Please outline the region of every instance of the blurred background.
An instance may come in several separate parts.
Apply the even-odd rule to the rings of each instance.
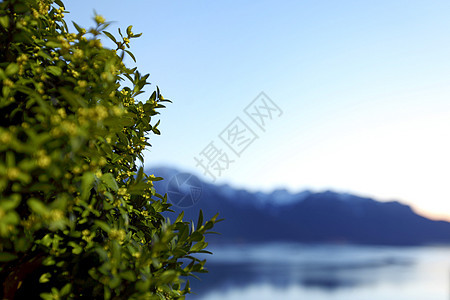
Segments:
[[[111,22],[110,33],[133,24],[134,33],[143,32],[143,36],[131,42],[139,70],[150,75],[151,86],[140,100],[144,101],[158,85],[164,96],[173,101],[160,115],[162,136],[151,136],[152,147],[145,154],[147,172],[166,178],[157,188],[168,194],[177,211],[185,210],[188,218],[196,219],[201,208],[207,218],[219,212],[226,220],[217,226],[220,236],[211,236],[210,250],[215,254],[207,257],[210,273],[192,282],[194,294],[189,299],[367,299],[448,299],[450,291],[450,192],[448,185],[450,162],[450,34],[450,2],[446,1],[211,1],[66,1],[68,19],[86,27],[93,25],[94,10]]]

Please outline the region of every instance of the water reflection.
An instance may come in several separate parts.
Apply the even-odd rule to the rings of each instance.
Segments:
[[[283,299],[299,299],[300,295],[308,295],[308,299],[342,299],[380,299],[402,299],[403,295],[409,295],[409,299],[448,299],[448,277],[450,266],[450,248],[424,247],[406,248],[318,245],[274,244],[270,245],[238,246],[223,246],[212,250],[215,254],[207,258],[209,273],[201,277],[203,281],[191,280],[192,286],[197,295],[187,298],[205,300],[222,299],[221,296],[228,295],[230,299],[261,299],[276,292]],[[404,292],[392,298],[398,288],[415,292]],[[429,297],[435,293],[437,298]],[[376,295],[382,298],[370,298]],[[357,295],[362,293],[366,296]]]

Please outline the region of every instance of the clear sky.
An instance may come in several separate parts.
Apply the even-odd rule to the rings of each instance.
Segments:
[[[352,1],[165,1],[70,0],[65,2],[70,18],[85,26],[93,24],[94,9],[109,21],[116,21],[111,28],[133,26],[134,33],[143,32],[143,36],[131,44],[141,72],[151,74],[150,81],[160,87],[165,97],[174,101],[160,114],[162,136],[153,138],[153,146],[146,155],[146,165],[167,165],[195,173],[205,180],[213,180],[194,160],[213,156],[214,145],[220,151],[220,162],[224,163],[224,153],[232,161],[217,179],[218,183],[228,183],[235,187],[267,191],[282,187],[294,192],[309,188],[317,191],[328,189],[374,197],[379,200],[398,200],[411,205],[417,211],[433,217],[450,219],[450,17],[450,2],[446,0],[422,1],[406,0]],[[262,129],[245,112],[245,108],[254,109],[255,103],[263,120],[254,115],[256,121],[266,120]],[[252,102],[262,91],[273,101],[263,102]],[[228,147],[238,146],[239,157]],[[271,110],[275,105],[283,112]]]

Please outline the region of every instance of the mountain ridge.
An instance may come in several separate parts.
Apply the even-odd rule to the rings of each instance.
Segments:
[[[411,207],[397,201],[381,202],[368,197],[362,197],[346,193],[340,193],[332,191],[314,192],[308,190],[292,194],[286,190],[280,189],[268,193],[252,192],[242,189],[235,189],[227,185],[216,185],[196,180],[195,185],[201,185],[201,196],[198,201],[184,208],[172,207],[175,213],[167,217],[174,218],[183,209],[187,220],[196,220],[201,208],[206,218],[218,212],[225,221],[218,224],[215,230],[223,234],[219,236],[211,236],[209,240],[218,243],[240,242],[247,243],[275,242],[338,243],[390,245],[450,244],[450,222],[430,220],[414,212]],[[152,168],[152,173],[166,180],[155,182],[155,187],[158,192],[163,194],[167,193],[170,180],[180,173],[176,169],[164,167]]]

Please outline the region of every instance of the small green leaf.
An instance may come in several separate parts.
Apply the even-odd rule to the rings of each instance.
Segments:
[[[106,31],[103,31],[103,33],[115,43],[117,43],[117,41],[115,37],[110,33]]]
[[[166,270],[160,277],[161,284],[162,283],[167,283],[173,281],[177,276],[177,272],[174,270]]]
[[[132,61],[136,62],[136,59],[134,55],[131,51],[127,50],[123,50],[134,60]]]
[[[81,198],[85,200],[86,199],[89,197],[90,192],[94,185],[95,177],[94,173],[90,172],[85,172],[82,177],[81,188]]]
[[[48,213],[48,209],[47,209],[46,205],[37,199],[33,198],[32,198],[27,201],[28,206],[30,207],[32,211],[40,215],[44,215]]]
[[[116,192],[118,191],[118,186],[116,181],[113,175],[114,174],[108,173],[102,175],[101,180],[103,182],[112,190]]]
[[[71,283],[67,283],[60,291],[60,296],[64,296],[69,294],[71,290]]]
[[[203,235],[199,232],[194,232],[190,237],[190,241],[195,242],[201,241],[203,239]]]
[[[137,178],[136,176],[136,181],[138,182],[142,180],[144,176],[144,168],[142,167],[140,167],[138,171]]]
[[[194,245],[191,247],[190,252],[197,252],[204,249],[207,245],[207,243],[202,241],[197,242],[195,245]]]
[[[138,291],[145,292],[149,290],[150,286],[150,282],[147,278],[147,280],[141,280],[137,282],[135,286]]]
[[[0,25],[5,28],[8,28],[9,26],[9,17],[7,16],[4,16],[0,17]]]
[[[49,41],[44,44],[48,47],[53,48],[57,48],[61,47],[61,43],[54,41]]]
[[[203,213],[201,209],[200,208],[199,215],[197,224],[197,228],[200,228],[202,226],[203,220]]]
[[[62,72],[62,69],[60,67],[54,66],[49,66],[48,68],[47,66],[47,71],[51,74],[55,76],[61,76]]]
[[[16,208],[19,204],[21,199],[21,195],[19,194],[13,194],[9,199],[5,199],[5,201],[1,201],[0,203],[0,207],[4,209],[5,210],[10,210]]]
[[[209,221],[205,223],[204,228],[206,230],[212,229],[214,225],[214,223]]]
[[[97,220],[95,220],[94,223],[98,226],[104,231],[107,233],[109,233],[111,230],[110,226],[105,222]]]
[[[6,154],[6,165],[9,167],[15,167],[15,156],[13,152],[9,151]]]
[[[59,91],[67,102],[73,107],[75,108],[82,107],[86,107],[87,105],[86,101],[79,95],[68,90],[64,88],[60,88]]]
[[[76,23],[72,21],[73,24],[76,29],[79,33],[82,33],[83,32],[83,28],[81,27]]]
[[[132,30],[132,25],[131,25],[129,26],[128,26],[126,31],[128,36],[131,36]]]
[[[153,133],[157,134],[155,135],[160,135],[161,134],[159,130],[155,127],[152,128]]]
[[[68,245],[72,247],[73,249],[72,248],[72,253],[77,255],[81,253],[83,249],[80,245],[72,241],[68,242]]]
[[[64,5],[61,0],[55,0],[55,3],[59,5],[60,7],[64,7]]]
[[[51,275],[51,274],[47,272],[47,273],[42,274],[39,279],[39,283],[45,283],[50,281]]]
[[[182,211],[177,218],[175,222],[175,223],[182,222],[182,220],[184,216],[184,211]]]
[[[19,71],[19,67],[18,64],[14,63],[10,63],[6,68],[5,72],[7,76],[9,76],[13,75]]]
[[[112,277],[112,278],[109,282],[109,287],[112,289],[114,289],[118,287],[121,283],[121,279],[120,277],[116,275],[117,276]]]
[[[43,300],[51,300],[55,299],[51,293],[41,293],[40,296]]]
[[[130,270],[123,272],[120,273],[120,276],[124,279],[128,281],[134,281],[136,280],[136,276],[134,272]]]
[[[11,261],[18,258],[17,257],[17,256],[13,254],[5,252],[0,252],[0,262],[6,262]]]

